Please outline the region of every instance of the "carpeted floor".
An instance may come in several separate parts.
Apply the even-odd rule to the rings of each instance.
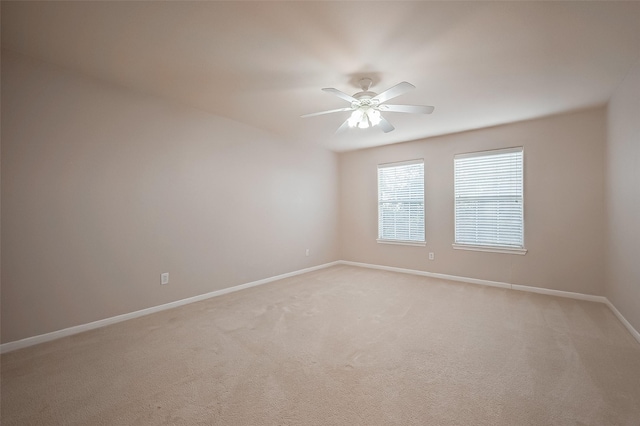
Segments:
[[[346,266],[336,266],[5,354],[1,359],[1,419],[3,425],[435,425],[640,425],[640,346],[603,304]]]

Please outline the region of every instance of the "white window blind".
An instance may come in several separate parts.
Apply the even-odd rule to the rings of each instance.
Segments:
[[[514,148],[476,153],[456,155],[454,159],[455,215],[455,244],[520,249],[524,248],[523,198],[523,149]]]
[[[422,159],[408,162],[383,164],[378,166],[378,241],[382,242],[419,243],[424,243],[425,239],[424,224],[424,163]]]

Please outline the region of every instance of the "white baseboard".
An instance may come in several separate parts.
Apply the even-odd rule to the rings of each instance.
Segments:
[[[529,286],[512,284],[511,287],[514,290],[536,293],[555,296],[595,302],[604,303],[607,301],[606,297],[602,296],[571,292]]]
[[[470,283],[503,288],[511,289],[512,285],[507,283],[463,277],[449,275],[409,269],[386,266],[348,261],[338,261],[339,264],[369,268],[410,274],[429,277],[449,280]]]
[[[626,319],[618,310],[607,298],[605,302],[610,309],[614,314],[627,329],[640,344],[640,334]]]
[[[579,293],[570,292],[515,284],[485,280],[434,273],[424,271],[401,268],[379,265],[348,261],[338,261],[337,264],[363,267],[373,269],[385,270],[394,272],[398,272],[443,279],[502,288],[548,295],[602,303],[606,304],[618,319],[628,330],[635,339],[640,343],[640,333],[632,326],[606,297]]]
[[[346,265],[404,273],[448,280],[543,294],[595,302],[605,303],[640,344],[640,334],[622,315],[606,297],[527,286],[437,273],[379,265],[340,260],[271,277],[223,289],[149,308],[55,331],[11,342],[0,344],[0,353],[4,353],[46,342],[124,321],[218,296],[268,283],[278,280],[310,272],[336,265]]]
[[[215,291],[192,297],[120,315],[43,334],[11,342],[8,342],[0,345],[0,353],[4,353],[46,342],[113,324],[173,308],[249,288],[286,278],[302,274],[329,267],[338,264],[338,261],[332,262],[287,273],[251,282]]]

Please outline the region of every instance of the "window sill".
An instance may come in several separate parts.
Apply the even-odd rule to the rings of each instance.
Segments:
[[[400,245],[415,246],[426,246],[426,241],[418,242],[420,241],[410,241],[396,240],[392,240],[376,239],[377,243],[384,244]]]
[[[525,255],[528,250],[523,248],[495,247],[497,246],[481,246],[461,244],[457,244],[453,243],[452,247],[457,250],[463,250],[478,251],[487,252],[508,254]]]

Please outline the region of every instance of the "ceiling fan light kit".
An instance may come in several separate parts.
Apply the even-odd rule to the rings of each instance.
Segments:
[[[350,128],[356,128],[365,129],[371,127],[379,126],[386,133],[395,129],[381,114],[382,111],[407,113],[416,113],[429,114],[433,112],[434,107],[430,106],[402,105],[395,105],[383,104],[388,100],[392,99],[405,93],[410,90],[416,87],[407,82],[402,82],[379,94],[377,94],[369,90],[373,80],[366,78],[362,78],[359,83],[362,91],[351,96],[334,88],[323,88],[322,90],[333,94],[351,103],[351,107],[343,108],[302,115],[303,118],[338,112],[351,111],[351,115],[338,129],[335,133],[340,133]]]
[[[371,126],[375,126],[379,124],[381,120],[381,116],[379,111],[370,107],[361,107],[354,110],[348,120],[348,124],[350,128],[357,127],[363,129],[367,128]]]

